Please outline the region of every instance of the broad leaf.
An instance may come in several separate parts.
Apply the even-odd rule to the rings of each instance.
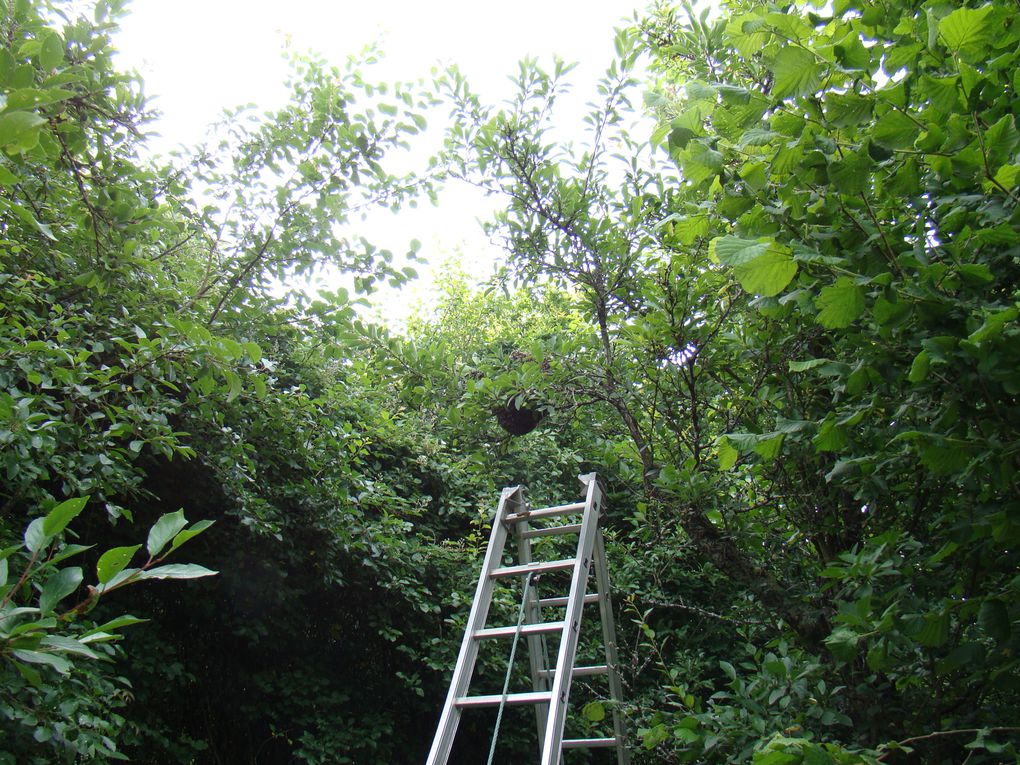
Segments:
[[[165,514],[151,527],[147,541],[147,549],[150,556],[156,557],[166,546],[187,524],[183,509],[173,513]]]
[[[815,302],[818,309],[817,321],[825,327],[830,329],[845,328],[862,315],[865,308],[864,294],[862,288],[854,283],[849,277],[840,277],[835,284],[823,288]]]
[[[806,49],[798,46],[788,45],[780,50],[771,65],[774,77],[773,94],[779,98],[783,98],[809,95],[815,92],[821,84],[823,68],[813,53]]]
[[[710,255],[720,263],[734,268],[734,275],[743,288],[749,292],[771,297],[782,291],[790,282],[796,274],[798,268],[787,247],[777,243],[770,239],[752,240],[727,235],[713,240],[710,245]]]
[[[88,500],[83,497],[68,499],[54,507],[44,518],[43,530],[46,535],[51,537],[61,532],[73,518],[77,516],[84,508]]]
[[[872,138],[876,144],[889,149],[904,149],[912,146],[922,129],[914,120],[899,111],[890,110],[877,121],[871,131]]]
[[[194,564],[169,564],[160,566],[142,572],[139,579],[192,579],[216,575],[218,572],[206,568],[200,565]]]
[[[1011,623],[1007,607],[1004,602],[998,599],[991,598],[982,602],[978,617],[978,621],[982,629],[999,644],[1004,644],[1011,636]]]
[[[968,61],[983,55],[994,39],[994,10],[992,4],[977,8],[958,8],[939,21],[938,30],[944,42],[949,49]]]
[[[83,634],[83,638],[99,633],[105,633],[112,632],[123,627],[146,622],[148,619],[142,619],[128,615],[123,615],[100,625],[93,629]]]
[[[41,46],[39,57],[41,67],[45,70],[51,70],[57,67],[63,62],[64,54],[64,44],[60,35],[54,32],[50,32],[44,39]]]
[[[723,471],[731,469],[736,463],[740,453],[725,439],[720,444],[717,451],[718,463],[719,469]]]
[[[180,531],[174,538],[169,552],[173,552],[185,543],[213,525],[214,521],[210,520],[204,520],[196,523],[191,527]]]
[[[36,518],[27,526],[24,537],[25,548],[31,553],[37,553],[53,538],[45,534],[44,529],[44,518]]]
[[[15,111],[0,115],[0,146],[4,147],[8,152],[14,153],[30,149],[37,144],[40,128],[46,123],[45,119],[34,113],[22,111]]]
[[[49,578],[43,588],[39,600],[40,611],[44,614],[52,612],[58,603],[77,589],[83,580],[83,570],[79,567],[71,567],[69,568],[61,569]]]
[[[135,545],[113,548],[105,552],[96,563],[97,577],[99,582],[105,584],[111,580],[125,568],[142,545]]]
[[[35,651],[18,649],[12,651],[12,655],[16,658],[22,661],[34,664],[44,664],[52,667],[62,674],[69,674],[73,666],[70,661],[54,654]]]
[[[60,635],[47,635],[40,640],[40,645],[51,649],[55,652],[62,653],[67,653],[85,656],[89,658],[100,658],[97,654],[80,641],[75,639]]]

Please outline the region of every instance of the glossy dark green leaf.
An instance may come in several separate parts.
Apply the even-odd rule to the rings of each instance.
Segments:
[[[59,570],[46,581],[39,598],[39,608],[43,614],[51,613],[62,600],[77,590],[83,580],[83,570],[79,567],[70,567]]]
[[[150,529],[147,541],[147,549],[150,557],[157,557],[171,540],[188,524],[184,515],[183,508],[173,513],[163,514]]]
[[[103,584],[108,583],[128,565],[135,554],[141,547],[141,545],[115,547],[105,552],[97,561],[96,568],[98,581]]]
[[[60,533],[77,515],[81,513],[87,503],[87,498],[80,497],[67,500],[54,507],[44,518],[43,531],[47,536],[54,536]]]

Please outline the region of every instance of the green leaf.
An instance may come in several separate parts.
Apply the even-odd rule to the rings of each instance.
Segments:
[[[178,533],[174,538],[169,552],[172,552],[191,539],[204,531],[213,525],[214,521],[208,520],[204,520],[194,524],[191,528],[185,529]]]
[[[987,634],[998,643],[1002,644],[1009,640],[1011,633],[1011,622],[1006,605],[1002,600],[991,598],[982,602],[978,617],[978,623]]]
[[[874,104],[874,99],[853,93],[841,93],[827,92],[824,97],[826,118],[836,127],[852,127],[870,121]]]
[[[18,649],[11,652],[13,656],[21,661],[36,664],[45,664],[52,667],[62,674],[66,675],[69,674],[73,666],[71,662],[61,657],[48,653],[44,653],[36,651]]]
[[[926,350],[923,350],[915,356],[908,374],[908,381],[912,383],[920,383],[927,377],[930,366],[930,356]]]
[[[871,182],[871,159],[866,151],[854,152],[849,150],[844,152],[843,157],[829,165],[828,172],[830,183],[842,194],[854,195],[862,193],[869,189]]]
[[[772,94],[779,98],[783,98],[809,95],[815,92],[821,84],[823,69],[813,53],[799,46],[787,45],[781,49],[771,64],[774,80]]]
[[[818,358],[799,361],[789,361],[788,364],[789,371],[794,372],[802,372],[827,364],[832,363],[830,359],[822,358]]]
[[[722,264],[733,267],[735,277],[742,287],[749,292],[770,297],[779,293],[787,286],[796,274],[798,266],[792,257],[790,249],[770,239],[753,240],[727,235],[713,240],[710,244],[710,255]]]
[[[53,538],[45,534],[44,529],[44,518],[35,518],[26,529],[24,536],[24,541],[26,549],[31,553],[37,553]]]
[[[83,633],[83,637],[87,637],[94,634],[112,632],[122,627],[146,622],[150,620],[137,618],[130,615],[123,615],[107,622],[87,632]]]
[[[147,549],[150,557],[156,557],[173,538],[188,524],[184,515],[183,508],[175,512],[163,515],[151,528],[147,540]]]
[[[48,579],[42,590],[39,600],[39,607],[42,614],[46,614],[52,612],[58,603],[77,589],[83,580],[83,570],[79,567],[69,567],[58,571]]]
[[[78,640],[66,636],[53,634],[55,635],[48,635],[42,638],[40,645],[52,649],[56,652],[74,654],[96,659],[100,656]]]
[[[584,705],[582,712],[583,717],[590,722],[599,722],[605,719],[606,713],[604,704],[598,701],[594,701]]]
[[[833,631],[824,641],[830,652],[839,659],[845,662],[853,661],[857,654],[860,637],[857,633],[844,627],[840,627]]]
[[[98,560],[96,566],[98,581],[103,584],[107,583],[123,570],[137,551],[142,547],[140,545],[117,547],[106,551]]]
[[[877,145],[890,149],[903,149],[911,147],[918,136],[921,129],[914,121],[900,111],[890,110],[877,121],[871,131],[872,138]]]
[[[262,352],[260,347],[257,343],[249,341],[243,344],[243,348],[253,363],[259,363],[262,358]]]
[[[1010,307],[996,312],[986,317],[981,327],[966,338],[971,342],[978,344],[991,340],[998,339],[1001,335],[1005,326],[1011,322],[1015,321],[1020,313],[1017,308]]]
[[[828,329],[845,328],[862,315],[865,308],[864,294],[862,288],[854,283],[850,277],[839,277],[835,284],[823,288],[815,302],[818,309],[817,321]]]
[[[970,61],[987,56],[987,49],[994,40],[994,17],[992,4],[977,8],[958,8],[939,21],[938,30],[946,46],[965,60]]]
[[[0,144],[10,153],[16,153],[33,148],[38,142],[41,126],[46,124],[46,120],[34,113],[22,111],[15,111],[0,115]]]
[[[72,519],[76,517],[84,508],[87,503],[87,498],[80,497],[66,500],[55,507],[44,517],[43,532],[50,537],[54,536],[62,531]]]
[[[731,663],[723,660],[718,661],[719,666],[724,672],[731,681],[736,679],[736,673],[735,669]]]
[[[779,455],[785,437],[785,433],[773,434],[764,434],[764,435],[754,447],[754,452],[758,454],[764,459],[770,460],[775,458]]]
[[[43,40],[40,50],[39,59],[42,69],[47,70],[51,70],[57,67],[63,62],[64,56],[64,43],[60,35],[54,32],[50,32]]]
[[[922,645],[929,647],[937,647],[945,644],[949,637],[949,611],[936,614],[925,614],[921,628],[914,634],[914,639]]]
[[[685,178],[697,185],[718,174],[722,168],[723,164],[722,154],[710,148],[700,141],[695,140],[691,142],[687,148],[679,154],[678,158]]]
[[[196,564],[169,564],[160,566],[142,572],[139,579],[191,579],[217,575],[217,572]]]
[[[739,452],[724,438],[717,449],[718,462],[718,466],[721,471],[726,471],[732,468],[735,464],[739,456]]]
[[[751,262],[734,267],[734,275],[743,288],[749,292],[769,297],[775,296],[787,286],[796,274],[798,267],[796,263],[786,251],[775,249]]]
[[[923,445],[920,449],[921,462],[936,475],[949,475],[960,472],[967,466],[971,455],[962,447],[941,439]]]
[[[834,417],[824,421],[820,428],[818,434],[811,440],[817,452],[834,452],[839,451],[848,443],[848,439],[843,428],[838,425]]]

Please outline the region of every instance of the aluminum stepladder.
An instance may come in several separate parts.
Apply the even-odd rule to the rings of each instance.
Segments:
[[[534,704],[541,751],[540,765],[560,765],[565,748],[616,748],[617,765],[630,765],[621,710],[622,686],[618,670],[617,649],[605,549],[600,527],[604,501],[603,491],[594,473],[579,476],[586,494],[582,502],[533,510],[525,500],[523,486],[505,488],[500,498],[480,576],[451,683],[426,765],[447,765],[463,709]],[[531,692],[470,696],[469,690],[481,639],[513,638],[517,636],[527,639],[532,685]],[[589,675],[607,675],[614,736],[588,739],[563,739],[572,677]],[[523,624],[490,628],[485,626],[496,580],[507,578],[536,576],[550,571],[572,571],[567,596],[539,599],[533,587],[524,587]],[[584,604],[599,604],[606,664],[592,666],[574,666]],[[532,539],[563,534],[578,534],[575,556],[567,559],[543,562],[532,560]],[[511,532],[517,537],[519,565],[502,567],[503,550]],[[555,668],[546,666],[544,636],[560,635]],[[580,522],[546,526],[532,526],[533,522],[580,514]],[[563,620],[542,621],[542,610],[563,608]],[[594,566],[596,592],[588,593],[589,575]]]

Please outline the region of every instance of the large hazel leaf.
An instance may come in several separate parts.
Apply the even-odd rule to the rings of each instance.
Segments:
[[[938,30],[947,47],[962,58],[969,61],[985,55],[989,46],[994,40],[995,29],[992,4],[977,8],[959,8],[946,16],[938,23]]]
[[[864,291],[848,277],[840,277],[835,284],[823,288],[815,302],[818,309],[817,321],[825,327],[831,329],[845,328],[862,315],[865,308]]]
[[[803,48],[795,46],[788,46],[781,49],[773,61],[771,67],[774,77],[772,94],[779,98],[784,98],[808,95],[817,91],[821,83],[823,70],[813,53]]]
[[[770,239],[750,240],[732,236],[725,236],[714,239],[710,246],[710,255],[723,265],[731,266],[734,270],[734,276],[744,289],[752,293],[771,297],[782,291],[796,275],[797,265],[793,259],[789,248]]]

